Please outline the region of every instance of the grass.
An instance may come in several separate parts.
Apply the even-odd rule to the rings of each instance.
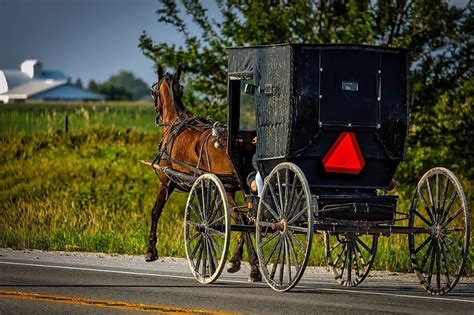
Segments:
[[[153,171],[137,162],[141,159],[153,159],[160,134],[154,123],[154,113],[151,104],[106,103],[102,104],[48,104],[40,105],[36,104],[0,106],[1,127],[0,140],[0,247],[31,248],[50,250],[111,252],[144,255],[150,221],[150,210],[154,202],[157,180]],[[187,194],[174,193],[167,204],[159,223],[158,240],[159,254],[163,256],[184,256],[182,221]],[[399,235],[380,238],[375,268],[406,271],[410,268],[407,236]],[[325,265],[325,257],[322,235],[315,235],[309,264]],[[401,197],[400,209],[408,209],[412,189],[405,187],[406,192],[400,191]],[[70,122],[70,132],[64,132],[64,117],[67,112]],[[473,190],[470,181],[463,181],[468,192]],[[474,252],[471,245],[470,258],[474,262]]]

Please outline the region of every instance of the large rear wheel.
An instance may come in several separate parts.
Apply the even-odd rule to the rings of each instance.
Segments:
[[[413,268],[425,290],[434,295],[443,295],[453,289],[464,272],[464,268],[468,259],[470,236],[470,213],[465,195],[459,181],[453,173],[447,169],[438,167],[430,170],[421,178],[417,186],[411,205],[409,220],[409,226],[426,229],[428,233],[409,234],[409,248]]]
[[[297,284],[304,272],[309,257],[313,234],[313,215],[314,211],[309,186],[303,172],[299,167],[292,163],[281,163],[273,169],[266,179],[258,207],[256,223],[256,243],[261,272],[267,283],[276,291],[288,291]]]
[[[185,246],[186,254],[190,269],[196,279],[201,283],[211,283],[218,279],[224,267],[227,257],[230,239],[230,217],[229,206],[225,189],[222,183],[218,177],[212,174],[204,174],[197,179],[190,191],[185,211],[185,222],[184,226]]]

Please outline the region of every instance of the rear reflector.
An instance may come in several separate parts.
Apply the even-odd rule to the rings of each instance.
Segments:
[[[336,141],[324,157],[322,161],[326,172],[332,173],[336,173],[359,174],[365,164],[365,161],[363,157],[355,135],[353,132],[342,132]]]

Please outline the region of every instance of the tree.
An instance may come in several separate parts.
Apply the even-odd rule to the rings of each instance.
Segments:
[[[141,79],[136,77],[130,72],[122,70],[117,74],[110,77],[107,82],[108,83],[119,88],[123,88],[128,90],[132,95],[132,99],[136,100],[149,95],[150,91],[150,87]]]
[[[137,100],[149,94],[149,88],[144,81],[140,79],[135,77],[132,73],[122,70],[117,74],[111,76],[108,80],[101,84],[96,83],[93,79],[90,81],[88,89],[92,91],[100,93],[106,95],[107,99],[112,100]]]
[[[206,8],[197,0],[182,0],[178,3],[172,0],[162,0],[157,13],[159,22],[174,26],[184,38],[184,46],[164,43],[155,43],[145,31],[141,36],[139,46],[144,54],[157,64],[174,69],[181,65],[184,71],[186,84],[185,103],[200,115],[212,114],[216,118],[225,118],[227,53],[225,47],[270,44],[289,42],[300,43],[354,43],[409,48],[411,84],[410,106],[412,127],[410,131],[409,146],[419,148],[431,144],[435,141],[441,151],[448,146],[445,142],[436,140],[436,134],[445,131],[431,128],[434,119],[451,121],[455,112],[436,111],[442,103],[457,107],[464,103],[454,91],[466,91],[473,69],[472,64],[473,48],[472,31],[474,25],[472,0],[463,8],[455,7],[446,0],[334,0],[309,1],[303,0],[285,1],[281,0],[265,1],[217,0],[216,5],[220,14],[220,18],[211,18]],[[462,137],[462,142],[455,142],[461,150],[474,148],[474,137]],[[188,16],[199,31],[198,36],[185,21],[184,14]],[[449,129],[455,139],[462,128]],[[472,118],[462,127],[474,129]],[[474,158],[470,158],[467,167],[472,169]],[[467,102],[473,102],[471,97]]]

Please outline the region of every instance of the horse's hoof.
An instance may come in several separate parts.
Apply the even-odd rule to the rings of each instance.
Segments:
[[[251,283],[262,282],[262,276],[259,274],[258,276],[254,276],[250,275],[248,279],[248,282]]]
[[[241,267],[241,263],[239,262],[229,262],[227,268],[227,272],[230,273],[234,273],[239,271]]]
[[[252,269],[249,276],[248,281],[248,282],[252,283],[257,282],[262,282],[262,277],[260,271],[257,269],[252,268]]]
[[[149,252],[148,251],[145,257],[145,261],[148,262],[152,262],[157,260],[158,259],[158,255],[155,251],[155,253]]]

